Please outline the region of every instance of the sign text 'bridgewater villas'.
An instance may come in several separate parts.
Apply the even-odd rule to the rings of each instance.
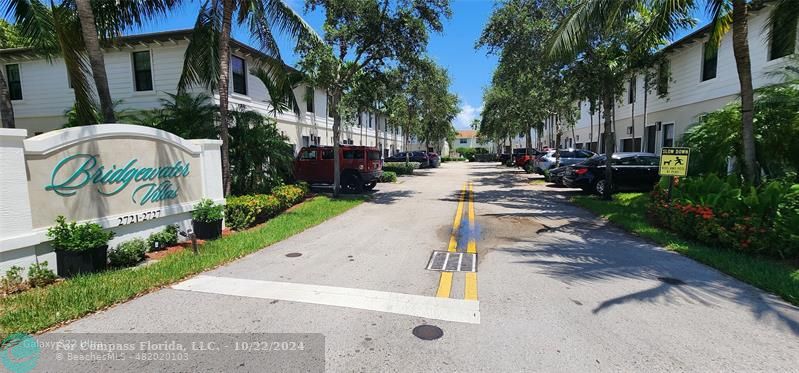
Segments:
[[[100,164],[96,155],[84,154],[76,154],[67,157],[58,162],[52,171],[49,184],[44,190],[52,191],[61,196],[69,196],[74,195],[76,191],[90,184],[97,185],[97,192],[104,196],[116,195],[128,187],[133,182],[139,185],[131,192],[131,201],[140,205],[144,205],[149,202],[155,202],[177,198],[178,188],[169,179],[189,176],[190,166],[189,162],[178,161],[174,164],[166,166],[136,167],[138,159],[132,159],[123,167]],[[117,185],[112,191],[105,191],[102,185]]]

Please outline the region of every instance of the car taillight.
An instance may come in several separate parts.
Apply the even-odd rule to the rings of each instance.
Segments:
[[[579,169],[575,169],[574,173],[578,175],[582,175],[587,173],[588,171],[588,169],[586,168],[577,168]]]

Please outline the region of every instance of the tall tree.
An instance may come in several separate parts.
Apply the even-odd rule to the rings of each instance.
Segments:
[[[299,41],[302,40],[311,45],[319,42],[318,34],[283,0],[248,1],[242,0],[206,0],[201,7],[195,25],[190,42],[185,52],[183,69],[178,86],[179,92],[184,92],[190,87],[198,85],[217,91],[219,98],[219,109],[220,115],[219,136],[222,141],[222,170],[225,195],[231,194],[231,169],[229,153],[229,129],[230,49],[231,31],[234,25],[247,27],[256,43],[257,49],[267,57],[255,59],[256,65],[250,70],[271,88],[270,95],[274,107],[287,103],[288,107],[296,107],[296,99],[291,91],[296,80],[287,76],[288,72],[283,63],[273,30]]]
[[[343,96],[350,91],[358,78],[363,77],[363,71],[380,71],[388,63],[421,55],[427,44],[429,31],[443,31],[442,18],[450,16],[449,0],[406,0],[398,1],[358,0],[306,0],[306,10],[323,9],[325,14],[324,31],[324,45],[302,45],[298,50],[303,57],[300,66],[313,84],[327,88],[330,96],[330,113],[333,119],[334,177],[334,195],[338,195],[341,182],[341,171],[339,158],[342,118],[341,105]],[[357,177],[352,174],[350,183],[358,183]]]

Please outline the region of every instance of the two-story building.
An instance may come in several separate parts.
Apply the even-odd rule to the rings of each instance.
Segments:
[[[740,90],[735,59],[733,53],[731,31],[724,36],[715,54],[707,45],[710,26],[704,26],[664,48],[661,52],[665,54],[666,62],[655,69],[654,73],[658,75],[647,97],[647,117],[644,123],[644,82],[641,74],[630,77],[623,94],[618,98],[615,110],[616,151],[644,151],[658,153],[662,147],[675,145],[692,124],[696,123],[701,115],[721,108],[739,98]],[[772,8],[767,6],[750,12],[748,40],[750,51],[754,89],[778,82],[779,78],[770,73],[784,68],[796,50],[796,25],[778,25],[773,34],[792,34],[788,42],[770,42],[766,25]],[[591,118],[588,102],[580,102],[580,117],[573,131],[564,131],[561,146],[584,148],[604,152],[602,118],[597,112]],[[548,138],[549,132],[544,132],[543,138]]]
[[[161,107],[161,99],[168,99],[167,93],[176,93],[178,81],[182,71],[185,52],[192,30],[178,30],[121,37],[103,51],[112,99],[119,102],[117,109],[145,110]],[[63,60],[58,58],[49,60],[27,48],[0,49],[0,58],[8,81],[17,127],[27,129],[30,136],[61,128],[66,123],[65,114],[74,104],[74,97]],[[298,150],[302,145],[333,145],[332,119],[329,115],[327,94],[324,89],[305,86],[296,87],[295,92],[301,113],[288,112],[272,115],[271,102],[265,86],[249,69],[255,59],[263,56],[259,51],[236,40],[231,40],[230,105],[244,107],[275,119],[280,130]],[[403,149],[403,136],[400,129],[387,126],[385,117],[377,113],[360,113],[358,120],[342,127],[341,143],[379,147],[385,156]],[[213,92],[205,91],[213,98],[214,104],[218,104],[218,95]],[[193,88],[192,93],[201,93],[203,88]]]

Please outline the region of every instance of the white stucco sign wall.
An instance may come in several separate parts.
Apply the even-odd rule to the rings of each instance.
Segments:
[[[52,251],[47,244],[46,231],[59,214],[70,220],[95,222],[118,233],[111,245],[138,236],[145,236],[171,223],[188,227],[192,207],[203,197],[223,202],[219,140],[186,140],[169,133],[148,127],[119,124],[102,124],[58,130],[26,139],[26,130],[0,128],[0,270],[15,265],[24,266],[36,260],[47,260],[52,267],[56,261],[47,259]]]

